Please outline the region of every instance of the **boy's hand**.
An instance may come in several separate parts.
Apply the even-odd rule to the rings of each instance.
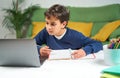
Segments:
[[[86,52],[82,49],[78,49],[80,50],[75,50],[72,54],[73,59],[76,59],[86,56]]]
[[[40,55],[43,56],[48,57],[51,51],[51,49],[47,46],[43,46],[45,47],[40,48]]]

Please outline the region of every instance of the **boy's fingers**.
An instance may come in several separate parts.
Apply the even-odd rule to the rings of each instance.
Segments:
[[[50,47],[47,46],[43,47],[48,49]]]
[[[76,51],[71,54],[73,59],[76,59],[78,55],[78,53]]]
[[[74,55],[78,53],[76,51],[71,54],[72,55]]]

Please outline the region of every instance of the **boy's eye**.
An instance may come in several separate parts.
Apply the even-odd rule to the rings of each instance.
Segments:
[[[51,25],[51,26],[55,26],[57,24],[54,23],[52,24]]]
[[[49,25],[54,26],[57,24],[55,23],[50,23],[46,22],[46,26],[47,25],[51,24]]]
[[[48,22],[45,23],[48,24]]]

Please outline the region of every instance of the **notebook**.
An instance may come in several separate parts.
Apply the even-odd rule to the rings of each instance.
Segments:
[[[0,39],[0,66],[18,66],[33,67],[39,67],[41,65],[40,62],[39,54],[38,53],[36,44],[34,39]]]
[[[67,60],[72,59],[71,53],[74,52],[72,50],[68,49],[65,49],[61,50],[52,50],[50,53],[48,60]]]
[[[114,66],[107,68],[103,70],[102,69],[102,73],[107,73],[111,74],[118,75],[120,76],[120,65],[115,65],[117,66]]]
[[[71,55],[75,50],[69,49],[68,49],[63,49],[59,50],[52,50],[50,53],[48,60],[70,60],[75,58]],[[94,59],[95,57],[95,55],[94,54],[90,54],[86,56],[81,58],[78,58],[78,60],[85,59]]]

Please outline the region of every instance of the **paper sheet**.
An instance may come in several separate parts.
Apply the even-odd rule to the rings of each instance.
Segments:
[[[69,49],[65,49],[63,50],[52,50],[52,51],[49,56],[49,60],[55,60],[53,59],[58,60],[63,59],[64,60],[71,59],[71,53],[74,51]]]
[[[65,49],[61,50],[52,50],[52,51],[49,56],[48,60],[69,60],[73,58],[71,55],[75,50],[68,49]],[[95,57],[95,55],[93,54],[91,54],[84,57],[78,59],[94,59]]]

